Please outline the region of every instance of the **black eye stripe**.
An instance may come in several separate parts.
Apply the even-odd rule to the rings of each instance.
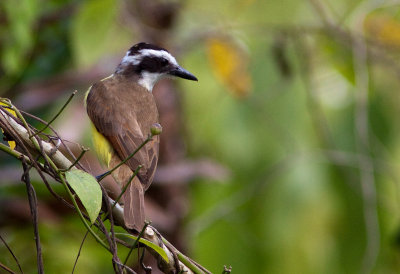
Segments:
[[[167,59],[163,58],[162,57],[160,61],[161,65],[166,66],[164,65],[168,65],[169,61]]]
[[[162,73],[166,71],[167,70],[166,68],[169,63],[170,62],[166,59],[162,57],[146,56],[142,59],[142,60],[139,65],[140,69],[141,70],[149,72],[158,72]]]

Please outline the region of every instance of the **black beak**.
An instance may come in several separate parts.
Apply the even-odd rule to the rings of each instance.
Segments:
[[[196,81],[198,81],[198,79],[191,73],[183,68],[179,66],[169,72],[168,74],[179,77],[185,79]]]

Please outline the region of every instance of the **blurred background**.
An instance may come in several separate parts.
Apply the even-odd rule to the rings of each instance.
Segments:
[[[400,269],[400,81],[400,5],[399,1],[319,0],[300,1],[294,0],[267,1],[257,0],[188,1],[104,0],[1,0],[0,5],[0,97],[10,98],[16,107],[50,121],[75,89],[78,93],[53,126],[78,155],[80,145],[91,147],[87,118],[83,106],[84,93],[91,84],[111,74],[127,50],[135,43],[145,41],[165,47],[175,56],[180,64],[198,77],[199,83],[181,80],[162,80],[154,89],[163,127],[159,167],[154,183],[146,194],[147,216],[166,238],[185,253],[213,272],[221,273],[224,265],[232,265],[234,273],[399,273]],[[36,273],[36,259],[32,225],[20,162],[0,152],[0,234],[13,250],[26,273]],[[47,191],[37,174],[32,173],[33,184],[39,197],[39,217],[45,269],[49,273],[70,273],[86,230],[76,214],[61,205]],[[112,273],[111,257],[89,236],[84,245],[75,273]],[[96,176],[104,170],[91,149],[80,162]],[[17,266],[4,245],[0,242],[0,262],[15,270]],[[54,190],[63,195],[63,187],[53,182]],[[121,259],[128,252],[128,248],[120,247]],[[41,124],[28,120],[40,129]]]

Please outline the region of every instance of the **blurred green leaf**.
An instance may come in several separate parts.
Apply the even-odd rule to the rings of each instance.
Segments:
[[[20,73],[27,62],[26,55],[33,46],[34,42],[34,34],[33,30],[35,26],[35,21],[38,15],[38,0],[21,0],[17,1],[7,0],[1,3],[4,10],[7,21],[5,34],[5,38],[2,39],[2,49],[0,53],[1,59],[1,64],[6,74],[13,75]]]
[[[75,56],[75,60],[78,66],[89,66],[99,59],[109,41],[108,33],[113,30],[113,23],[116,16],[117,7],[113,0],[94,0],[83,3],[79,11],[73,19],[73,23],[71,35],[73,49]]]
[[[79,170],[74,170],[66,172],[66,178],[69,184],[76,193],[87,211],[91,221],[91,223],[94,223],[98,215],[101,208],[102,198],[102,193],[99,185],[95,178],[91,175],[83,171]]]
[[[353,65],[353,60],[352,49],[348,46],[332,37],[325,36],[319,40],[322,51],[326,56],[328,61],[331,65],[351,83],[354,84],[355,82],[355,77]]]

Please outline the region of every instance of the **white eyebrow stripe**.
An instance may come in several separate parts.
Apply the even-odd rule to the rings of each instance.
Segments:
[[[133,55],[129,55],[130,51],[128,51],[121,61],[122,64],[126,64],[129,63],[134,65],[138,65],[140,63],[144,56],[151,56],[163,58],[167,59],[171,64],[178,66],[178,64],[176,60],[171,54],[166,51],[162,50],[144,49],[139,51],[140,53],[141,54]]]
[[[176,60],[171,54],[164,50],[142,49],[144,50],[140,50],[140,56],[151,56],[163,58],[167,59],[171,64],[178,65],[178,64]]]

